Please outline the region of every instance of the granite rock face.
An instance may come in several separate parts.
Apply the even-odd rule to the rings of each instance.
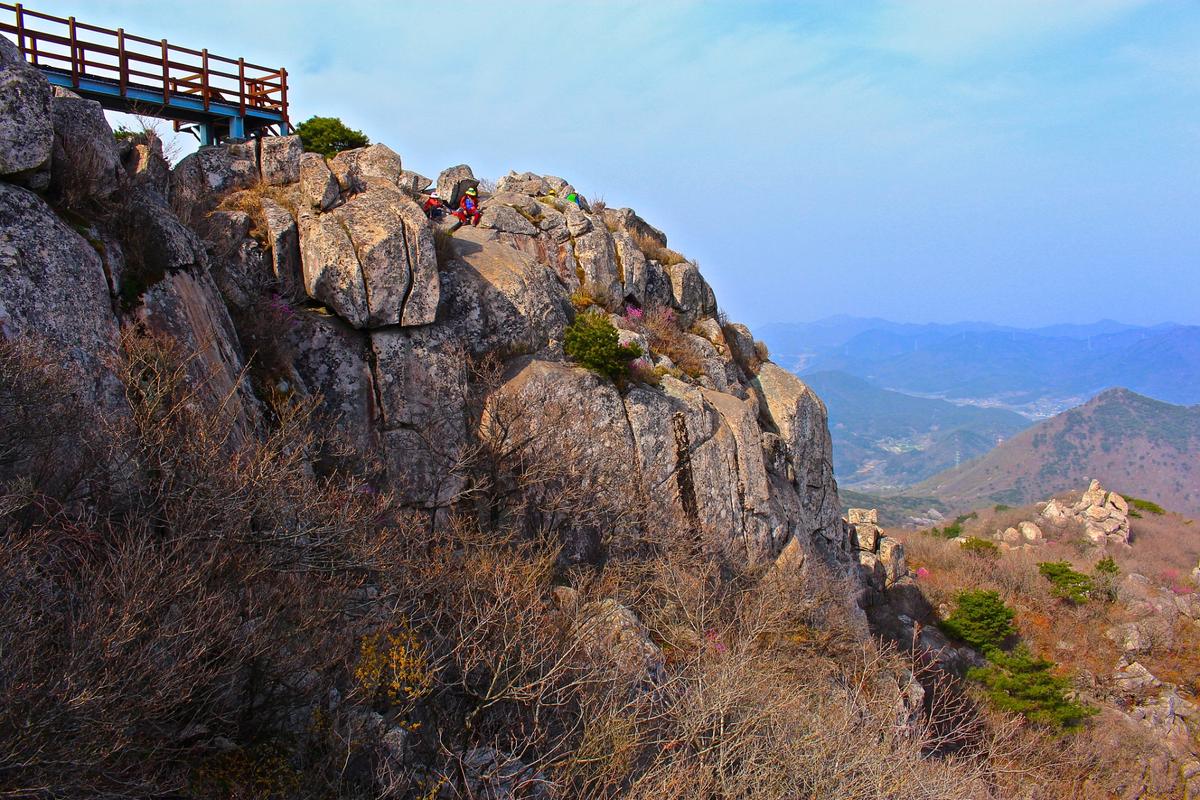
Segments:
[[[73,206],[86,201],[106,200],[117,190],[122,172],[118,148],[99,103],[57,92],[52,101],[52,117],[54,133],[51,179],[51,189],[66,203]]]
[[[284,185],[298,182],[300,175],[300,163],[303,152],[303,146],[298,135],[277,137],[265,137],[261,140],[259,157],[261,176],[264,182],[270,185]]]
[[[0,177],[8,181],[22,184],[38,190],[45,188],[49,179],[48,168],[54,141],[54,131],[51,113],[52,90],[48,81],[38,70],[25,63],[15,44],[5,37],[0,37],[0,138]]]
[[[800,380],[772,364],[740,364],[717,315],[715,295],[693,262],[663,265],[645,250],[666,247],[666,237],[629,209],[592,211],[567,180],[554,176],[510,173],[484,201],[483,225],[437,235],[417,200],[429,181],[404,167],[400,155],[378,143],[325,158],[304,152],[296,136],[202,148],[167,171],[152,143],[116,145],[96,105],[65,95],[52,101],[38,74],[11,60],[2,66],[29,118],[8,142],[0,202],[5,208],[0,244],[0,327],[8,337],[35,330],[65,351],[102,394],[112,386],[101,362],[117,348],[122,326],[168,337],[196,355],[192,368],[213,394],[230,398],[241,431],[262,423],[257,393],[268,391],[320,397],[321,408],[364,459],[375,459],[398,496],[415,507],[452,510],[468,490],[461,463],[478,449],[501,407],[510,409],[555,458],[567,487],[584,486],[612,516],[574,519],[563,556],[569,562],[595,560],[627,508],[648,507],[672,516],[704,540],[732,544],[752,560],[771,559],[788,547],[789,563],[803,564],[812,545],[851,563],[831,469],[825,408]],[[619,386],[568,361],[561,348],[581,296],[606,308],[624,338],[644,350],[648,380]],[[40,198],[15,184],[49,163],[56,180],[82,188],[88,203],[121,203],[124,231],[82,235],[61,221]],[[467,165],[442,170],[436,184],[447,203],[478,181]],[[643,309],[657,309],[678,329],[666,339],[642,325]],[[700,367],[690,376],[672,366],[670,346],[692,351]],[[478,385],[479,364],[498,364],[494,383]],[[251,387],[245,367],[271,358]]]
[[[104,361],[117,353],[119,330],[103,262],[97,250],[85,237],[62,221],[39,196],[23,188],[0,183],[0,337],[11,340],[41,339],[59,353],[88,390],[87,401],[103,405],[116,400],[119,390]]]
[[[439,288],[433,232],[420,208],[411,198],[394,188],[374,186],[327,213],[301,212],[298,222],[305,288],[310,297],[323,303],[356,328],[374,328],[392,325],[420,325],[432,322],[436,310]]]

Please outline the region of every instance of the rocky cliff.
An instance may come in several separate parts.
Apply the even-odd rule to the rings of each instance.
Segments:
[[[92,389],[91,402],[117,405],[110,365],[123,329],[162,333],[197,355],[193,371],[207,378],[205,391],[226,398],[245,431],[261,428],[272,394],[316,398],[365,460],[379,461],[377,477],[415,507],[453,510],[471,490],[461,467],[476,443],[479,423],[470,408],[475,390],[518,399],[530,423],[560,426],[565,450],[606,454],[617,470],[599,490],[619,492],[621,502],[651,504],[682,517],[704,537],[740,547],[752,560],[773,556],[794,539],[806,550],[814,539],[835,559],[849,551],[831,468],[830,441],[823,404],[797,377],[755,356],[753,338],[744,326],[725,323],[712,290],[695,265],[666,248],[666,237],[629,209],[595,209],[559,200],[574,188],[552,175],[509,174],[483,199],[483,223],[448,236],[431,225],[418,203],[429,180],[404,169],[400,155],[379,143],[327,159],[303,151],[297,136],[202,149],[169,168],[152,140],[115,139],[98,105],[52,89],[5,44],[0,149],[0,330],[6,338],[35,338],[62,353]],[[572,363],[563,355],[563,329],[589,304],[610,315],[626,341],[638,340],[661,378],[618,386]],[[653,311],[674,322],[673,340],[696,362],[686,373],[639,331],[637,321]],[[474,177],[467,166],[444,171],[437,182],[447,196]],[[499,377],[486,386],[474,381],[475,367],[485,358],[500,362]],[[578,552],[595,552],[597,531],[579,532]]]
[[[322,158],[290,136],[204,148],[171,167],[153,135],[115,136],[98,105],[52,88],[0,38],[0,794],[66,797],[187,796],[961,798],[1110,797],[1109,781],[1088,785],[1096,758],[1077,747],[1059,758],[1057,738],[981,713],[951,676],[984,662],[940,633],[901,543],[879,527],[877,513],[857,508],[840,520],[825,405],[802,381],[772,363],[747,327],[727,321],[701,271],[633,210],[564,200],[576,190],[562,178],[513,172],[482,192],[481,225],[453,230],[426,217],[421,204],[434,182],[406,168],[397,152],[378,144]],[[567,338],[583,319],[643,354],[614,379],[568,357]],[[1096,542],[1121,539],[1123,501],[1096,488],[1071,512],[1096,523]],[[1196,713],[1172,692],[1137,710],[1181,741]],[[480,181],[460,164],[435,179],[445,199]],[[1121,663],[1131,681],[1153,680],[1151,654]],[[890,649],[866,634],[868,619],[898,645]]]

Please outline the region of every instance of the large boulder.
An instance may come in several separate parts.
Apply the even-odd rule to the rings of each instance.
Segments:
[[[245,373],[245,361],[239,339],[228,311],[209,272],[201,266],[169,273],[144,292],[140,304],[132,313],[127,324],[168,337],[176,343],[188,360],[186,364],[191,383],[209,408],[227,415],[237,434],[246,435],[258,425],[259,417],[258,404]]]
[[[260,294],[270,270],[268,256],[261,244],[248,234],[254,222],[248,213],[236,210],[217,210],[208,215],[205,236],[211,274],[223,297],[229,305],[243,311],[249,310]]]
[[[441,199],[452,208],[457,208],[463,192],[468,188],[477,188],[479,183],[475,178],[469,166],[462,164],[443,170],[438,176],[436,188]]]
[[[149,190],[165,202],[168,197],[171,177],[171,168],[164,155],[162,141],[156,136],[147,135],[144,141],[135,141],[128,137],[117,144],[122,164],[126,174],[135,187]]]
[[[76,206],[86,201],[107,199],[118,189],[121,172],[121,164],[116,140],[99,103],[70,95],[57,93],[52,101],[52,114],[54,137],[51,176],[51,188],[68,206]]]
[[[1039,515],[1050,522],[1056,524],[1060,524],[1071,519],[1072,514],[1069,508],[1056,499],[1050,499],[1041,510]]]
[[[407,193],[414,196],[426,193],[431,191],[431,180],[423,175],[409,170],[403,170],[397,183],[398,187]]]
[[[536,236],[540,231],[528,219],[512,207],[501,204],[489,204],[483,211],[479,227],[495,230],[499,232],[527,236]]]
[[[111,269],[127,304],[135,301],[140,293],[169,273],[186,269],[206,269],[206,253],[204,245],[193,231],[182,223],[151,191],[140,191],[127,198],[124,205],[121,223],[127,263],[122,267],[112,264]]]
[[[728,506],[734,509],[736,516],[732,531],[748,544],[747,556],[752,559],[768,557],[796,538],[800,521],[792,503],[779,501],[772,485],[761,441],[761,431],[757,418],[759,409],[756,399],[739,397],[722,391],[702,390],[706,402],[716,410],[729,437],[736,470],[732,484],[721,488]]]
[[[400,476],[403,496],[423,505],[440,506],[450,503],[462,486],[456,462],[467,449],[467,398],[465,394],[467,360],[489,353],[510,354],[541,351],[560,339],[570,314],[553,273],[496,240],[493,232],[465,227],[451,240],[451,256],[442,267],[440,306],[436,322],[416,328],[390,328],[371,332],[375,384],[379,393],[382,434],[391,475]]]
[[[455,503],[466,484],[462,469],[470,446],[468,425],[468,363],[464,343],[450,330],[436,325],[418,328],[390,328],[372,331],[370,337],[374,385],[379,399],[381,435],[390,480],[399,497],[409,504],[431,508],[446,508]]]
[[[323,411],[351,443],[359,454],[368,454],[378,445],[378,428],[379,416],[368,338],[338,318],[300,310],[289,318],[281,331],[292,357],[292,367],[302,382],[303,392],[321,397]]]
[[[832,467],[832,447],[827,421],[827,412],[821,399],[795,375],[770,363],[765,363],[751,383],[763,401],[769,424],[777,430],[786,458],[786,480],[800,500],[805,514],[804,524],[809,534],[819,532],[828,543],[840,541],[840,528],[837,524],[839,503]]]
[[[667,238],[663,232],[647,223],[630,208],[606,208],[601,212],[606,224],[610,227],[623,231],[636,240],[644,240],[662,248],[666,248]]]
[[[660,683],[665,676],[665,657],[660,647],[651,640],[648,630],[634,612],[617,601],[610,598],[586,607],[580,613],[581,620],[577,625],[576,634],[586,652],[594,658],[610,662],[619,674],[651,684]]]
[[[638,499],[639,471],[633,455],[633,440],[621,396],[611,382],[584,369],[535,358],[522,358],[514,362],[494,397],[496,410],[485,427],[490,435],[507,436],[518,430],[530,441],[529,458],[542,473],[542,483],[531,490],[553,503],[564,503],[559,513],[534,508],[526,523],[535,526],[545,513],[556,519],[555,528],[562,542],[561,560],[567,564],[595,562],[603,556],[603,541],[620,535],[619,520]],[[578,492],[586,486],[586,495]]]
[[[6,37],[0,37],[0,69],[16,65],[25,65],[25,61],[17,44]]]
[[[300,241],[305,287],[310,296],[325,304],[356,328],[429,324],[435,317],[439,293],[438,271],[432,231],[422,210],[411,198],[396,189],[374,186],[324,215],[302,210],[299,221]]]
[[[299,181],[301,201],[308,207],[320,211],[326,211],[333,207],[340,198],[340,187],[325,159],[317,153],[305,153],[301,158],[299,166]]]
[[[437,327],[451,331],[474,357],[493,351],[503,354],[536,353],[561,340],[571,313],[563,288],[550,268],[508,246],[493,232],[465,226],[456,232],[450,243],[450,256],[441,270],[442,290]]]
[[[197,223],[218,198],[234,190],[250,188],[260,180],[259,172],[253,151],[253,144],[242,146],[215,146],[203,147],[180,160],[171,171],[171,204],[180,218],[189,223]]]
[[[1104,545],[1108,543],[1127,544],[1130,536],[1130,527],[1127,502],[1118,494],[1105,490],[1098,480],[1093,480],[1077,502],[1071,509],[1071,518],[1083,525],[1086,538],[1098,545]]]
[[[51,114],[51,87],[46,78],[36,69],[26,64],[15,45],[5,37],[0,36],[0,136],[0,176],[7,180],[23,183],[35,189],[45,189],[49,177],[46,169],[51,158],[54,136]]]
[[[353,193],[363,192],[374,185],[389,189],[399,188],[403,172],[401,157],[384,144],[374,144],[366,147],[340,152],[330,160],[329,165],[340,186],[342,191]]]
[[[665,267],[671,282],[673,304],[680,314],[692,321],[701,316],[710,316],[716,313],[715,295],[699,271],[698,267],[690,262],[683,262]]]
[[[631,236],[625,231],[619,230],[610,234],[614,245],[622,291],[624,298],[642,306],[646,305],[647,271],[647,259]]]
[[[265,137],[261,140],[260,159],[260,172],[263,181],[269,185],[283,185],[298,182],[300,175],[300,161],[304,151],[302,142],[298,135],[275,137]]]
[[[568,207],[567,224],[574,238],[574,249],[583,285],[611,303],[619,301],[624,292],[618,273],[616,252],[612,238],[605,227],[593,224],[582,211]]]
[[[550,191],[550,185],[543,177],[530,172],[518,173],[511,171],[497,181],[497,192],[508,192],[536,197],[544,196]]]
[[[298,228],[295,220],[290,211],[269,198],[264,197],[261,201],[262,214],[265,226],[266,244],[269,248],[271,268],[282,292],[288,297],[299,298],[304,293],[304,280],[300,254]]]
[[[1025,542],[1033,544],[1040,543],[1043,539],[1043,533],[1038,525],[1029,521],[1023,521],[1018,524],[1018,530]]]
[[[0,183],[0,337],[13,340],[41,340],[51,346],[78,377],[88,393],[82,400],[103,405],[116,403],[121,391],[107,364],[118,348],[118,329],[101,255],[91,243],[60,219],[36,194],[18,187]]]
[[[707,402],[698,388],[668,376],[663,378],[661,391],[641,386],[634,386],[624,398],[625,412],[632,435],[642,485],[655,504],[672,509],[689,527],[723,537],[736,536],[740,531],[740,509],[736,505],[737,483],[735,441],[723,427],[720,414]]]

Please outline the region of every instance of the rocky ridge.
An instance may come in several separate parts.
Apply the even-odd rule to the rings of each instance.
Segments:
[[[153,141],[115,140],[97,104],[52,89],[5,47],[0,144],[0,262],[0,327],[6,337],[35,336],[62,350],[93,385],[96,403],[115,391],[104,358],[118,349],[121,330],[136,327],[170,336],[197,354],[196,372],[217,378],[210,391],[235,398],[232,408],[248,430],[262,424],[264,392],[317,396],[361,453],[381,456],[386,480],[414,505],[435,510],[451,508],[464,488],[454,471],[469,439],[465,363],[490,355],[504,362],[503,378],[493,391],[525,398],[528,414],[544,414],[552,405],[580,412],[562,416],[566,441],[576,449],[608,452],[625,468],[626,492],[684,515],[697,530],[740,546],[752,558],[771,558],[792,541],[817,542],[835,561],[852,562],[850,533],[839,519],[824,405],[799,379],[771,363],[750,363],[753,339],[745,326],[722,324],[714,293],[693,262],[664,263],[647,255],[639,241],[665,248],[667,237],[629,209],[594,209],[557,200],[575,189],[560,177],[511,173],[483,203],[483,224],[440,241],[417,201],[429,180],[404,169],[400,155],[379,143],[324,159],[303,151],[297,136],[204,148],[169,168]],[[569,298],[582,292],[607,310],[668,308],[703,367],[694,378],[674,370],[658,386],[635,384],[623,390],[566,360],[562,351],[563,331],[577,313]],[[441,173],[437,184],[452,192],[475,177],[463,164]],[[665,353],[647,353],[658,366],[672,365]]]

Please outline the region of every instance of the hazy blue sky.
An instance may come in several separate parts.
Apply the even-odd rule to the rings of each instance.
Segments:
[[[511,169],[562,175],[588,196],[632,207],[669,234],[671,245],[698,260],[731,317],[754,323],[848,313],[917,321],[976,319],[1024,325],[1111,317],[1132,322],[1200,322],[1200,3],[1195,0],[940,0],[782,3],[588,2],[202,2],[45,0],[33,6],[290,70],[294,116],[336,115],[397,150],[408,167],[432,176],[447,165],[466,162],[481,176],[496,177]]]

